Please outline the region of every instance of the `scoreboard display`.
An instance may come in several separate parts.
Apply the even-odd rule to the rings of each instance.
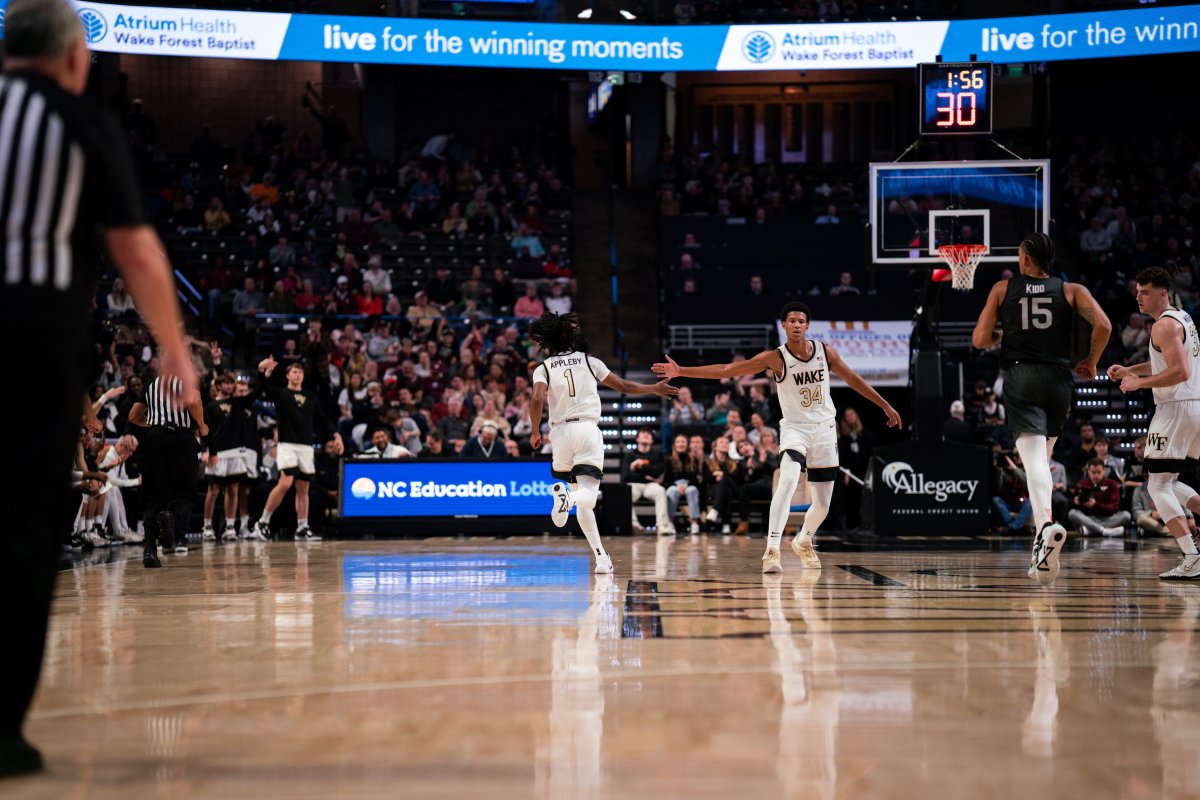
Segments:
[[[921,135],[973,134],[990,134],[992,130],[992,64],[988,62],[964,62],[960,63],[928,63],[919,65],[919,81],[920,113],[919,128]]]

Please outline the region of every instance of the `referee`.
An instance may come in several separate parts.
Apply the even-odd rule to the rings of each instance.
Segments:
[[[14,425],[5,444],[28,461],[0,482],[0,505],[6,512],[0,535],[0,638],[5,652],[0,661],[0,778],[40,770],[41,754],[24,740],[21,729],[39,677],[59,551],[59,532],[67,529],[78,502],[68,496],[71,461],[79,429],[90,348],[87,326],[98,275],[99,245],[106,248],[162,348],[165,370],[178,377],[183,394],[195,393],[196,378],[183,342],[172,274],[154,230],[146,225],[124,139],[108,117],[79,98],[86,85],[90,63],[81,21],[67,0],[11,0],[4,14],[4,70],[0,77],[0,340],[10,343],[6,367],[16,374],[39,374],[41,411],[37,424]],[[19,419],[28,398],[21,392],[0,392],[0,419]]]
[[[185,403],[180,378],[173,376],[158,376],[146,387],[145,402],[137,402],[130,409],[129,422],[148,428],[141,454],[142,483],[145,506],[143,517],[145,532],[143,563],[146,568],[162,567],[157,555],[157,546],[161,543],[165,549],[173,548],[177,555],[187,555],[186,532],[196,491],[197,457],[199,449],[193,430],[194,421],[202,438],[208,434],[199,397],[194,393]]]

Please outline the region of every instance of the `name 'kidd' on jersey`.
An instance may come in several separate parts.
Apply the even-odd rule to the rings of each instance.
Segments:
[[[775,383],[784,422],[792,423],[817,423],[835,419],[836,410],[830,394],[830,380],[828,359],[823,343],[812,340],[813,354],[806,360],[799,359],[789,351],[786,345],[778,348],[784,363],[783,377],[776,377]]]

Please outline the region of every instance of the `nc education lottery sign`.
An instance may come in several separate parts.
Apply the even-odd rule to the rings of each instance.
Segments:
[[[447,66],[667,72],[900,68],[935,60],[962,61],[974,54],[983,60],[1005,63],[1101,58],[1200,51],[1200,5],[1059,15],[946,21],[835,24],[646,26],[474,21],[239,12],[76,2],[92,50],[153,55]],[[0,38],[4,8],[9,0],[0,0]]]

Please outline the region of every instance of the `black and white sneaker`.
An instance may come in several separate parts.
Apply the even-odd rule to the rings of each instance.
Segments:
[[[269,524],[261,521],[256,522],[245,538],[250,541],[258,541],[263,542],[270,541],[270,529]]]
[[[571,492],[566,484],[562,482],[556,482],[551,488],[553,503],[551,514],[552,522],[558,527],[564,527],[568,520],[570,509],[574,506],[575,502]]]
[[[70,550],[77,552],[82,551],[84,548],[86,543],[82,532],[74,531],[71,535],[69,545]]]
[[[297,530],[295,536],[295,542],[317,542],[322,541],[322,537],[314,533],[309,527],[306,526]]]
[[[1045,524],[1035,537],[1030,566],[1027,574],[1032,579],[1043,585],[1053,582],[1060,572],[1059,555],[1066,540],[1066,531],[1060,524],[1050,522]]]

